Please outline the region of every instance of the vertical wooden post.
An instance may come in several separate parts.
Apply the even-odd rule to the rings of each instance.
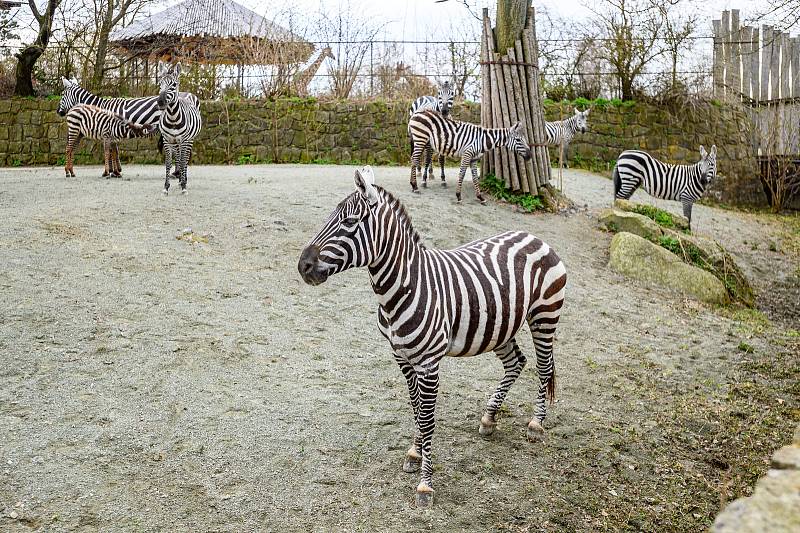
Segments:
[[[739,23],[739,10],[734,8],[731,12],[731,28],[729,36],[729,57],[730,59],[728,67],[730,71],[730,84],[731,89],[737,98],[743,92],[741,86],[740,63],[740,43],[741,39]]]
[[[487,33],[486,28],[488,21],[488,8],[483,8],[483,37],[481,40],[481,53],[480,57],[481,63],[481,95],[489,95],[492,93],[488,59],[488,49],[486,35]],[[484,127],[490,127],[492,123],[491,117],[492,113],[491,98],[487,98],[481,100],[481,125]],[[495,170],[492,164],[492,151],[483,155],[481,162],[481,176],[484,177]]]
[[[780,94],[783,99],[789,98],[791,95],[790,73],[791,63],[791,42],[788,33],[782,33],[780,41],[781,51],[781,63],[780,67],[781,85]]]
[[[724,9],[721,19],[721,28],[723,51],[724,76],[723,83],[724,89],[723,94],[729,94],[732,86],[731,80],[732,76],[732,70],[731,65],[732,61],[731,54],[732,49],[730,41],[731,41],[730,24],[730,11]]]
[[[721,97],[724,93],[722,86],[724,82],[723,77],[724,69],[723,62],[722,45],[721,20],[712,20],[713,32],[713,61],[712,65],[713,93],[716,97]]]
[[[741,78],[741,91],[743,98],[747,99],[751,98],[752,70],[751,54],[753,53],[751,48],[752,28],[747,26],[741,28],[740,35],[741,44],[740,48],[741,54],[742,80]]]
[[[759,37],[759,29],[757,26],[753,28],[751,46],[753,53],[751,59],[752,90],[753,98],[757,103],[761,98],[761,80],[760,67],[761,49]]]
[[[792,81],[790,97],[795,98],[800,97],[800,37],[795,37],[791,39],[790,53],[792,76]]]
[[[781,33],[777,30],[773,29],[771,32],[771,49],[770,76],[770,99],[774,100],[780,98],[780,65]]]
[[[770,71],[772,60],[772,49],[771,45],[772,35],[772,27],[770,26],[762,25],[762,50],[760,99],[764,101],[768,100],[770,97]]]

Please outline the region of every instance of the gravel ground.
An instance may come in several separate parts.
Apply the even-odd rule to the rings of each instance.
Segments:
[[[531,366],[512,389],[496,435],[484,440],[476,431],[484,403],[503,373],[492,355],[444,362],[434,446],[436,505],[424,513],[412,506],[417,477],[400,471],[412,430],[405,383],[375,325],[376,306],[365,271],[346,272],[315,288],[303,285],[295,268],[300,251],[338,201],[352,190],[353,167],[274,165],[190,168],[189,195],[161,195],[161,167],[128,166],[125,179],[101,180],[99,167],[79,167],[77,179],[64,179],[62,169],[0,169],[0,531],[88,531],[411,530],[428,528],[593,531],[623,524],[632,529],[663,525],[672,505],[700,528],[709,525],[714,513],[665,500],[681,478],[666,473],[675,460],[691,450],[660,451],[665,437],[685,431],[679,418],[660,425],[650,419],[652,400],[621,377],[643,368],[667,377],[674,390],[694,389],[701,382],[723,383],[738,357],[736,323],[716,311],[661,290],[631,283],[607,269],[609,235],[595,229],[595,211],[610,204],[612,182],[590,173],[567,171],[565,191],[583,207],[568,215],[525,215],[498,204],[479,206],[468,186],[464,205],[454,203],[454,189],[429,188],[420,197],[409,194],[406,168],[376,168],[377,180],[404,200],[419,232],[429,246],[451,247],[509,229],[529,230],[553,246],[567,265],[570,281],[556,348],[557,402],[549,409],[547,442],[533,445],[523,438],[538,382]],[[696,206],[695,227],[724,241],[751,277],[785,278],[794,269],[783,255],[749,247],[777,230],[754,216]],[[766,338],[754,336],[748,340],[757,350],[769,350]],[[534,353],[529,336],[517,336],[524,353]],[[622,445],[619,437],[636,428],[638,439]],[[782,443],[764,443],[764,456]],[[678,213],[679,204],[662,204]]]

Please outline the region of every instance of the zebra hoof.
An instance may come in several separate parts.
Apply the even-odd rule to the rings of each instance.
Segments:
[[[540,442],[544,440],[545,434],[544,430],[541,424],[538,420],[533,418],[528,425],[526,435],[527,439],[532,442]]]
[[[442,186],[440,187],[447,188],[447,183],[443,180],[442,180],[441,185]]]
[[[427,183],[428,182],[424,181],[422,183],[422,188],[427,188]]]
[[[432,507],[434,500],[434,490],[430,487],[422,483],[420,483],[417,488],[416,493],[416,504],[417,508],[426,509]]]
[[[421,194],[420,190],[418,189],[412,189],[412,193],[417,194]]]
[[[493,417],[487,414],[484,414],[480,421],[479,435],[487,437],[494,433],[497,424]]]
[[[407,473],[411,473],[418,472],[421,467],[421,455],[412,448],[408,451],[406,455],[403,463],[402,470]]]
[[[479,197],[478,199],[481,205],[487,205],[487,200],[485,198],[481,198]]]
[[[167,196],[168,194],[168,189],[163,189],[163,195]]]
[[[186,189],[182,189],[181,194],[184,195],[188,194],[188,190]]]

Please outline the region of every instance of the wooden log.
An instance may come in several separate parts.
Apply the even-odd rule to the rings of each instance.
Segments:
[[[760,86],[760,100],[765,101],[770,99],[770,67],[772,60],[772,49],[771,45],[772,35],[772,27],[770,26],[762,25],[762,30],[761,34],[762,42],[761,79]]]
[[[496,66],[498,71],[498,84],[500,95],[502,122],[500,127],[507,128],[513,125],[511,110],[511,104],[510,97],[513,97],[513,89],[509,88],[511,87],[510,75],[507,71],[508,66],[500,63],[508,59],[496,52],[494,56],[496,62]],[[506,148],[499,148],[504,155],[504,165],[508,173],[507,182],[507,186],[513,190],[520,190],[519,176],[515,157]]]
[[[760,66],[761,50],[759,36],[759,27],[754,27],[752,31],[751,47],[752,51],[751,62],[751,73],[752,79],[751,83],[752,89],[752,97],[757,103],[761,98],[761,81]]]
[[[490,96],[492,114],[490,118],[491,122],[487,127],[496,128],[501,124],[500,98],[499,81],[497,78],[496,65],[490,63],[489,69],[491,80],[490,82],[492,89]],[[505,180],[504,172],[503,155],[502,151],[496,150],[491,150],[493,172],[497,178]],[[487,60],[492,61],[494,57],[494,41],[493,32],[487,19]]]
[[[543,145],[546,140],[544,112],[542,108],[540,94],[538,60],[538,47],[535,32],[535,8],[529,8],[522,41],[524,58],[534,66],[529,67],[528,78],[529,100],[533,117],[534,138],[532,144]],[[538,153],[538,157],[543,163],[537,178],[537,186],[542,187],[549,184],[551,177],[551,166],[548,152],[546,146],[533,146]]]
[[[729,57],[730,85],[738,101],[739,96],[743,92],[741,86],[740,63],[740,41],[741,39],[739,21],[739,10],[734,8],[731,12],[731,21]]]
[[[790,92],[791,88],[790,70],[791,68],[791,42],[788,33],[782,33],[780,41],[781,49],[781,57],[780,74],[781,78],[780,83],[780,92],[781,98],[789,98],[791,94]]]
[[[751,94],[752,74],[752,66],[751,57],[752,51],[751,47],[752,31],[751,27],[745,26],[740,29],[741,45],[740,47],[741,55],[742,77],[741,82],[741,92],[744,99],[752,98]]]
[[[505,91],[505,83],[502,69],[499,63],[500,57],[498,53],[494,52],[490,55],[493,61],[492,68],[497,83],[492,85],[498,89],[493,92],[493,97],[497,97],[497,111],[495,114],[495,119],[494,128],[503,128],[508,127],[509,119],[507,115],[507,97]],[[512,175],[512,171],[507,150],[500,148],[495,150],[499,155],[499,168],[502,173],[498,173],[497,177],[504,180],[507,187],[514,188],[516,178],[518,186],[518,178]]]
[[[517,121],[521,123],[526,140],[530,138],[528,134],[528,118],[525,109],[525,103],[527,100],[527,94],[523,93],[519,75],[520,65],[509,65],[514,91],[514,101],[516,108]],[[538,190],[532,160],[524,160],[521,156],[516,155],[518,166],[520,170],[520,184],[524,192],[531,192],[535,195]],[[522,58],[517,59],[515,48],[508,48],[507,55],[511,62],[516,62],[521,60]]]
[[[730,92],[731,84],[731,57],[730,34],[730,10],[724,10],[721,19],[721,31],[723,50],[724,75],[723,84],[724,89],[723,94],[727,96]]]
[[[519,65],[518,70],[518,76],[522,98],[526,137],[529,143],[532,143],[535,136],[533,126],[534,122],[531,110],[531,101],[529,97],[528,78],[528,73],[531,68],[527,65]],[[529,161],[531,173],[531,194],[538,194],[538,188],[537,177],[541,171],[541,162],[537,151],[532,150],[532,159]],[[515,44],[515,56],[518,62],[525,63],[529,63],[525,57],[523,51],[522,40],[517,40]]]
[[[712,72],[713,86],[713,93],[716,97],[720,97],[724,95],[723,81],[724,65],[721,29],[721,20],[712,20],[714,40],[713,38],[713,68]]]
[[[483,97],[481,104],[481,125],[484,127],[490,127],[491,123],[491,98],[486,98],[485,95],[490,95],[492,91],[491,87],[488,60],[488,49],[486,35],[491,31],[486,29],[489,24],[488,17],[488,8],[483,8],[483,28],[480,57],[481,65],[481,93]],[[481,159],[481,177],[485,177],[492,171],[491,158],[491,153],[485,153]]]
[[[770,100],[780,99],[780,58],[781,42],[780,31],[773,29],[771,33],[771,50],[772,48],[770,66]]]
[[[800,37],[791,38],[791,55],[790,53],[792,76],[792,84],[790,96],[796,98],[800,97]]]

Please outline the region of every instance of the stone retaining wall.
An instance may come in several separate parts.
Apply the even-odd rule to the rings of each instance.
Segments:
[[[408,102],[320,102],[313,99],[292,98],[276,101],[209,101],[201,103],[204,127],[195,144],[194,164],[266,162],[408,164],[409,154],[407,134]],[[646,104],[595,107],[590,116],[590,132],[577,137],[570,151],[574,164],[609,173],[618,154],[629,147],[644,149],[665,160],[676,163],[692,163],[698,159],[698,145],[718,145],[720,179],[713,189],[716,199],[729,203],[758,203],[765,202],[748,136],[749,119],[740,109],[704,104],[693,106],[691,112],[675,113]],[[55,113],[59,100],[0,99],[0,165],[62,165],[66,135],[64,120]],[[155,138],[125,141],[122,150],[123,163],[161,163],[162,159],[156,148]],[[101,151],[98,143],[83,140],[78,150],[76,164],[102,163]],[[462,120],[479,122],[481,107],[477,104],[458,104],[452,114]],[[573,107],[556,103],[545,106],[548,120],[571,115]]]

